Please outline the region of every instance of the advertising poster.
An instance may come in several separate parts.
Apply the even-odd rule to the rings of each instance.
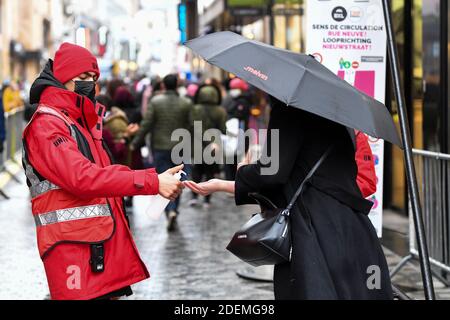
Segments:
[[[320,0],[307,0],[306,53],[313,55],[323,64],[337,75],[368,95],[385,104],[387,41],[383,10],[381,0],[330,0],[326,1]],[[382,237],[383,187],[383,174],[384,142],[380,140],[369,137],[369,139],[374,156],[377,178],[377,193],[368,198],[375,204],[370,214],[370,218],[377,231],[379,237]]]

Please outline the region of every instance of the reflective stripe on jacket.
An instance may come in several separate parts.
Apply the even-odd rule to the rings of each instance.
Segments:
[[[39,253],[42,257],[56,245],[63,242],[94,243],[104,242],[112,236],[114,228],[114,221],[111,214],[111,209],[106,198],[95,198],[87,200],[83,200],[68,192],[42,177],[29,162],[26,143],[24,143],[23,154],[23,163],[32,199],[33,214],[37,229]],[[82,154],[93,162],[92,154],[89,150],[89,146],[73,121],[62,113],[41,104],[30,122],[30,125],[38,115],[46,115],[56,117],[65,123],[70,131],[73,138]],[[66,142],[62,137],[53,142],[57,144]],[[28,126],[23,134],[27,134]]]

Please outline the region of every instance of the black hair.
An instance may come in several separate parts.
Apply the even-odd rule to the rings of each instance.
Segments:
[[[269,95],[269,99],[270,105],[272,109],[277,108],[282,108],[287,106],[287,104],[283,102],[271,95]]]
[[[158,81],[154,83],[153,88],[153,92],[160,91],[162,91],[163,87],[162,89],[162,82],[160,81]]]
[[[166,90],[176,90],[178,86],[178,76],[174,74],[172,74],[167,76],[166,76],[163,81],[164,85]]]
[[[113,106],[113,102],[111,98],[107,95],[105,95],[104,94],[96,97],[96,101],[105,106],[108,111],[110,111]]]

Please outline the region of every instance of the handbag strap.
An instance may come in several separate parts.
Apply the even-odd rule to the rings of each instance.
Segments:
[[[326,151],[314,166],[303,181],[297,191],[293,197],[286,210],[289,216],[289,214],[293,207],[297,201],[299,196],[300,196],[306,184],[312,177],[318,169],[320,167],[330,154],[334,148],[334,145],[331,145]]]

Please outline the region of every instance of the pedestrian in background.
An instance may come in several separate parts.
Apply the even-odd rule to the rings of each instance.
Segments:
[[[125,86],[125,82],[122,79],[116,78],[113,79],[107,82],[106,89],[106,94],[108,95],[110,99],[114,100],[115,96],[116,96],[116,92],[119,87]]]
[[[234,78],[229,83],[230,90],[227,96],[223,102],[223,105],[227,112],[229,121],[238,120],[240,129],[245,131],[249,129],[251,111],[253,103],[252,102],[252,97],[247,83],[239,78]],[[225,164],[224,168],[225,172],[226,180],[234,181],[236,176],[237,165],[240,161],[239,156],[244,156],[237,153],[240,148],[237,148],[234,156],[234,160],[232,164]],[[245,153],[249,150],[249,141],[240,141],[245,144]]]
[[[136,104],[133,96],[129,88],[125,86],[121,86],[116,89],[115,94],[113,99],[114,105],[120,109],[126,114],[129,124],[140,124],[143,118],[140,110]]]
[[[15,109],[24,106],[24,102],[21,96],[20,88],[19,87],[17,83],[13,81],[9,84],[4,85],[3,94],[2,92],[3,99],[3,103],[4,111],[6,112],[10,112]]]
[[[1,157],[4,151],[6,138],[6,129],[5,114],[3,104],[3,99],[0,99],[0,155]],[[2,95],[3,89],[1,89],[0,92],[0,96]]]
[[[128,130],[128,134],[132,133],[134,135],[126,137],[132,140],[138,129],[143,117],[139,109],[135,103],[135,100],[129,89],[125,85],[117,88],[115,92],[114,103],[111,113],[106,121],[107,125],[112,131],[113,135],[115,135],[115,139],[119,141],[123,139],[125,134],[126,134]],[[136,170],[144,169],[144,164],[140,148],[137,148],[133,150],[130,147],[125,164]],[[129,201],[126,203],[131,206]]]
[[[156,77],[151,80],[151,85],[147,87],[143,93],[142,97],[141,106],[141,113],[143,117],[146,113],[148,108],[149,103],[151,99],[158,95],[162,94],[164,92],[163,85],[163,84],[159,77]]]
[[[134,170],[141,170],[145,168],[143,159],[140,150],[131,150],[129,146],[131,141],[139,128],[139,124],[142,118],[140,111],[134,102],[134,98],[127,86],[123,85],[115,89],[115,95],[110,107],[106,107],[108,111],[104,119],[104,125],[106,130],[105,135],[105,139],[112,155],[118,164],[124,165]],[[125,197],[125,208],[131,208],[133,205],[133,197]],[[128,213],[132,213],[131,209]],[[131,117],[132,121],[129,120]]]
[[[130,124],[126,115],[122,110],[117,107],[114,107],[112,102],[107,95],[101,95],[96,97],[97,102],[105,106],[107,111],[105,115],[103,132],[105,141],[109,148],[115,162],[115,164],[119,164],[127,166],[133,169],[140,169],[140,163],[135,161],[135,162],[129,149],[129,145],[132,139],[139,129],[139,126],[135,124]]]
[[[151,99],[146,113],[142,122],[139,130],[131,145],[132,150],[138,150],[144,142],[147,135],[151,135],[151,148],[157,172],[164,172],[175,165],[172,159],[172,150],[179,142],[171,140],[174,130],[181,129],[190,130],[190,113],[192,108],[192,104],[188,99],[179,96],[177,91],[178,85],[178,75],[169,75],[164,78],[163,83],[164,93],[156,96]],[[168,223],[167,228],[169,232],[175,231],[177,219],[179,212],[180,199],[178,198],[171,202],[166,209],[166,214]]]
[[[249,120],[253,103],[251,92],[249,90],[249,85],[243,80],[238,78],[234,78],[229,84],[230,88],[229,94],[224,101],[224,106],[227,110],[229,119],[237,118],[241,123],[241,129],[247,130],[249,127]]]
[[[195,102],[195,97],[199,89],[199,85],[195,83],[190,83],[187,88],[187,92],[186,97],[192,101],[194,104]]]
[[[191,112],[191,126],[196,122],[200,122],[201,126],[194,126],[190,132],[193,132],[194,144],[202,146],[202,156],[208,147],[215,150],[209,150],[213,152],[221,152],[218,147],[222,144],[218,141],[212,142],[207,142],[203,141],[204,133],[210,130],[218,130],[218,136],[226,133],[226,126],[227,114],[225,109],[221,106],[222,100],[222,91],[215,85],[212,84],[208,85],[206,84],[198,88],[194,99],[195,105]],[[209,180],[214,178],[216,174],[220,172],[219,164],[194,163],[192,173],[192,180],[198,183]],[[198,205],[198,195],[193,192],[193,199],[188,203],[192,206]],[[209,194],[205,199],[204,208],[209,209],[211,197]]]

